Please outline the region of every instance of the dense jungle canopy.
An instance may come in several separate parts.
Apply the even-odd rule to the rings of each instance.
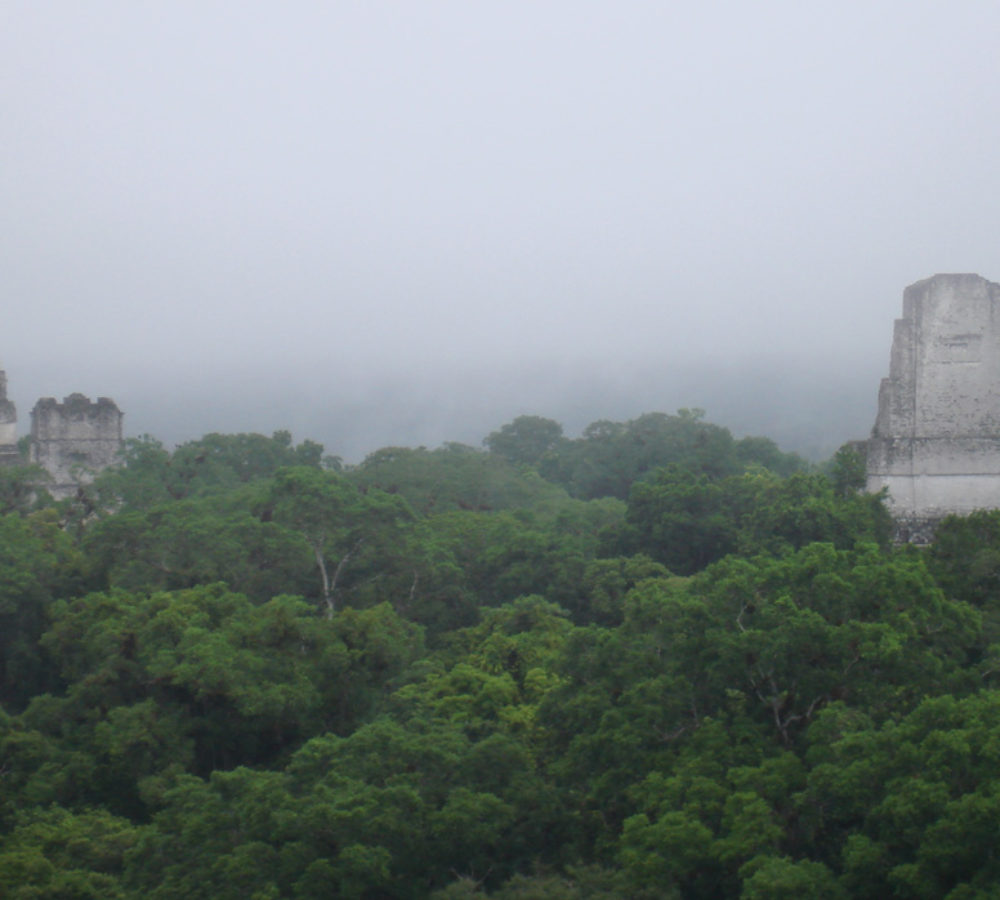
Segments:
[[[128,441],[121,463],[65,502],[32,488],[40,474],[29,467],[0,469],[0,893],[15,899],[263,900],[329,898],[610,900],[614,898],[987,898],[1000,881],[1000,512],[944,521],[931,547],[893,546],[883,498],[862,493],[863,467],[847,448],[818,468],[760,438],[737,439],[694,409],[597,423],[573,440],[551,419],[521,416],[473,447],[384,448],[351,468],[288,435],[212,434],[170,450],[148,437]]]

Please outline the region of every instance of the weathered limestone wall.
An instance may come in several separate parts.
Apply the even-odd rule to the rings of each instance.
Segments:
[[[45,487],[55,496],[62,497],[73,494],[79,485],[90,482],[96,473],[113,464],[122,446],[122,413],[113,401],[103,397],[93,402],[82,394],[74,393],[59,403],[53,398],[40,399],[32,411],[31,446],[31,461],[44,467],[52,477],[53,482]]]
[[[16,464],[21,461],[19,452],[17,448],[17,417],[15,404],[7,399],[7,382],[6,373],[0,369],[0,465]]]
[[[901,526],[903,539],[926,533],[928,526],[950,513],[966,514],[981,508],[1000,508],[1000,286],[973,274],[937,275],[908,287],[904,293],[903,318],[895,322],[889,377],[881,382],[877,420],[867,447],[867,484],[870,492],[888,487],[890,507]]]

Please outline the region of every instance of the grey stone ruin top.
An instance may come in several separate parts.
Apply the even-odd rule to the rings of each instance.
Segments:
[[[947,514],[967,514],[975,510],[1000,508],[1000,286],[974,274],[940,274],[907,287],[904,293],[903,317],[895,322],[889,376],[881,382],[877,419],[867,446],[867,487],[870,492],[888,488],[889,505],[896,521],[899,540],[928,541],[935,525]]]
[[[57,498],[71,496],[81,484],[86,484],[99,472],[115,463],[122,444],[122,413],[112,399],[101,397],[95,403],[80,393],[73,393],[59,402],[52,397],[39,399],[32,411],[30,459],[47,470],[52,480],[45,486]]]
[[[30,462],[40,465],[49,474],[44,486],[56,498],[70,497],[102,470],[118,462],[118,456],[123,444],[123,414],[113,400],[101,396],[95,403],[81,393],[73,393],[60,402],[51,397],[39,399],[31,413],[31,431],[28,449]],[[17,442],[17,414],[14,404],[7,399],[7,377],[4,371],[0,369],[0,466],[21,464],[23,460]]]

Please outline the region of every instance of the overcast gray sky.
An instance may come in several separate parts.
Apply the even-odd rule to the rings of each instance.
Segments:
[[[669,411],[685,389],[675,372],[766,370],[872,380],[857,419],[869,426],[904,286],[938,271],[972,271],[1000,281],[996,217],[1000,170],[1000,5],[992,2],[543,2],[380,2],[57,2],[9,0],[0,9],[0,259],[5,312],[0,353],[23,421],[37,396],[75,391],[118,398],[130,432],[150,431],[172,441],[215,429],[291,427],[350,455],[373,443],[469,439],[521,412],[615,416],[615,396]],[[260,393],[261,408],[238,399],[243,385]],[[377,433],[345,435],[379,421]]]

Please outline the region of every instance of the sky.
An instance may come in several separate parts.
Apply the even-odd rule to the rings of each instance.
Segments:
[[[290,2],[8,0],[0,10],[0,280],[5,311],[0,356],[25,431],[36,398],[75,392],[114,397],[125,412],[126,431],[177,442],[211,431],[289,429],[351,459],[384,444],[474,442],[520,413],[547,415],[577,430],[591,420],[703,405],[712,421],[776,437],[791,449],[821,452],[869,431],[904,286],[937,272],[975,272],[1000,282],[996,218],[1000,132],[1000,5],[989,2],[668,2],[575,0]]]

